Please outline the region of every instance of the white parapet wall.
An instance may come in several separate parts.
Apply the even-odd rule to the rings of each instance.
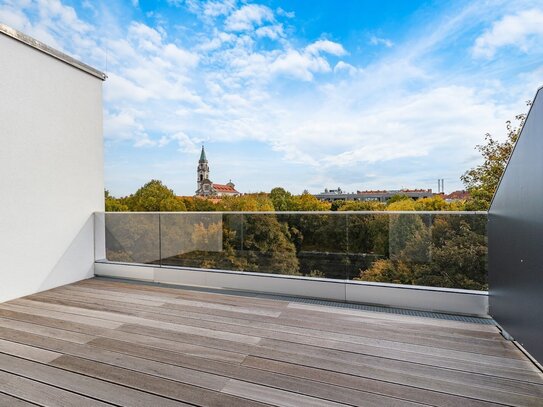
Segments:
[[[95,264],[95,274],[99,276],[128,279],[151,282],[225,289],[268,293],[354,303],[360,303],[391,307],[484,317],[488,317],[488,292],[478,291],[378,283],[362,282],[258,273],[172,267],[158,267],[150,265],[125,264],[101,261]]]
[[[105,75],[21,33],[0,24],[0,295],[1,302],[30,294],[93,276],[94,258],[93,212],[104,210],[103,162],[102,85]]]

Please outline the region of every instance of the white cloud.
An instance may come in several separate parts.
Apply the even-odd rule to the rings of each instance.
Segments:
[[[169,43],[163,47],[163,56],[170,61],[175,68],[183,70],[190,68],[194,68],[198,64],[199,58],[197,54],[190,52],[184,49],[180,48],[173,44]]]
[[[140,140],[148,140],[148,135],[142,123],[138,121],[139,112],[132,109],[128,109],[115,112],[105,111],[104,130],[106,140],[129,140],[134,141],[140,145],[146,144]]]
[[[269,38],[273,40],[284,37],[284,33],[283,26],[280,24],[276,24],[274,25],[266,26],[258,28],[255,32],[256,36],[259,37],[265,37]]]
[[[148,24],[112,17],[106,25],[103,18],[94,17],[96,21],[84,21],[70,8],[59,8],[59,1],[24,0],[7,4],[1,0],[0,18],[20,29],[99,67],[105,61],[104,52],[108,50],[108,79],[104,85],[106,105],[105,132],[108,143],[120,142],[139,147],[174,149],[183,154],[195,154],[202,140],[227,143],[261,143],[275,151],[274,159],[281,158],[286,169],[292,163],[300,163],[307,176],[297,183],[340,180],[348,186],[360,183],[360,171],[376,174],[376,182],[409,181],[410,177],[431,176],[423,172],[453,174],[473,153],[473,148],[487,131],[499,134],[506,119],[521,111],[510,100],[523,101],[533,95],[532,86],[540,81],[541,73],[534,68],[518,76],[521,88],[501,82],[501,78],[488,70],[481,72],[446,71],[436,67],[436,49],[446,46],[459,30],[473,31],[474,21],[484,13],[471,8],[421,27],[421,32],[395,44],[385,56],[360,65],[358,50],[352,56],[340,42],[322,39],[303,45],[293,24],[294,15],[280,10],[233,0],[181,1],[179,7],[190,6],[197,29],[187,25],[172,30],[166,17]],[[480,37],[480,53],[493,53],[504,44],[502,18]],[[394,167],[405,160],[423,159],[436,167],[417,170]],[[530,43],[535,31],[534,25],[517,36],[516,44]],[[387,39],[374,37],[376,45],[388,46]],[[388,173],[380,172],[383,165],[389,165]],[[521,11],[511,16],[524,16]]]
[[[310,81],[314,78],[314,73],[322,73],[332,71],[328,62],[322,57],[299,52],[294,50],[290,50],[284,54],[280,55],[277,59],[273,61],[269,67],[271,73],[275,75],[284,75],[305,81]]]
[[[179,151],[189,153],[195,153],[199,151],[198,147],[192,139],[183,132],[179,132],[169,135],[165,135],[160,138],[157,143],[158,147],[162,147],[166,146],[172,142],[176,142],[179,148]]]
[[[216,17],[222,15],[227,15],[235,8],[236,2],[235,0],[224,0],[222,1],[208,1],[203,4],[203,15],[210,17]]]
[[[291,19],[295,17],[295,12],[293,11],[289,11],[291,12],[286,11],[280,7],[276,9],[276,11],[279,16],[283,16]]]
[[[359,69],[354,66],[343,61],[339,61],[334,67],[334,73],[340,73],[345,72],[349,74],[350,75],[355,75],[358,71],[359,73]]]
[[[251,30],[265,22],[270,22],[274,21],[274,15],[272,10],[266,6],[254,4],[249,4],[243,6],[229,15],[225,22],[226,29],[230,31],[247,31]]]
[[[480,36],[475,41],[472,52],[475,57],[492,58],[499,48],[507,46],[511,46],[519,48],[522,52],[529,52],[530,47],[541,47],[541,41],[543,38],[543,11],[536,9],[532,9],[505,16],[492,24],[491,28],[487,30]]]
[[[133,22],[129,27],[128,32],[128,39],[136,43],[139,49],[145,51],[157,51],[159,46],[162,41],[162,37],[160,33],[156,30],[142,23]]]
[[[116,73],[110,72],[108,75],[108,79],[105,85],[105,98],[107,101],[116,102],[125,100],[129,96],[134,102],[144,102],[151,98],[152,96],[148,89],[139,86],[135,83],[122,76],[117,75]]]
[[[322,52],[337,56],[345,55],[346,51],[341,44],[327,40],[319,40],[309,45],[305,48],[306,52],[312,54],[318,54]]]
[[[382,45],[388,48],[392,47],[395,44],[390,40],[385,38],[381,38],[376,36],[372,36],[370,39],[370,44],[373,45]]]

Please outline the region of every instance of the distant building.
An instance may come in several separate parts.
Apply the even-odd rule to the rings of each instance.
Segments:
[[[214,184],[209,178],[209,169],[208,160],[207,160],[204,147],[202,146],[201,153],[197,169],[197,185],[196,196],[205,197],[215,197],[213,198],[228,196],[237,196],[241,195],[235,188],[234,184],[231,180],[226,184]]]
[[[469,199],[470,195],[468,191],[463,190],[459,190],[453,192],[449,194],[445,194],[444,193],[443,198],[446,202],[463,201]]]
[[[343,191],[339,188],[330,190],[326,189],[321,193],[315,195],[316,198],[322,201],[332,202],[335,201],[368,201],[385,202],[392,197],[396,195],[404,195],[416,200],[422,198],[427,198],[432,197],[437,194],[432,192],[432,189],[412,189],[390,190],[368,190],[349,193]]]

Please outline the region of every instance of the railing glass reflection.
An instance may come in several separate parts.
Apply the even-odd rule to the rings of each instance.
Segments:
[[[486,213],[466,212],[376,212],[249,212],[223,213],[219,212],[137,213],[105,213],[106,241],[106,255],[108,262],[141,263],[168,266],[253,272],[338,279],[486,290],[487,276]]]

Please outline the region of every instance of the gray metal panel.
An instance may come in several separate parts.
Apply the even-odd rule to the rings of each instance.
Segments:
[[[493,200],[489,214],[488,236],[489,242],[489,261],[490,313],[499,324],[539,362],[543,362],[543,91],[541,88],[537,93],[521,134]]]

